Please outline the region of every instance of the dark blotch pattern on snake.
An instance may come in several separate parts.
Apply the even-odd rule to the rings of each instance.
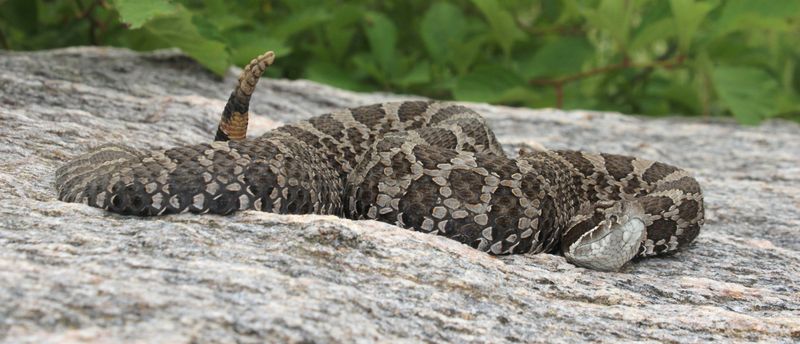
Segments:
[[[287,214],[333,214],[352,219],[374,219],[410,229],[441,235],[493,254],[561,252],[574,264],[601,270],[616,270],[635,256],[645,257],[671,253],[686,246],[696,237],[703,222],[703,200],[699,184],[686,171],[663,163],[627,156],[570,151],[523,151],[517,159],[508,159],[483,118],[465,106],[431,101],[412,101],[378,104],[338,111],[280,127],[254,139],[246,139],[249,99],[260,76],[275,57],[271,52],[258,57],[246,67],[225,108],[214,142],[155,151],[141,151],[117,144],[103,145],[70,161],[56,172],[58,198],[70,202],[80,202],[121,214],[147,216],[188,212],[222,214],[248,209]]]

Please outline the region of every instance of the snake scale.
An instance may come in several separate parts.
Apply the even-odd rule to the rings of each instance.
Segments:
[[[570,262],[591,269],[615,271],[633,258],[670,254],[686,246],[697,236],[704,220],[703,197],[699,184],[686,171],[664,163],[628,156],[564,150],[522,151],[516,159],[508,158],[483,118],[463,105],[429,101],[405,101],[370,105],[332,112],[275,129],[257,138],[246,139],[249,100],[262,73],[274,61],[274,54],[269,52],[254,59],[243,71],[223,113],[214,142],[154,151],[141,151],[118,144],[106,144],[73,159],[56,171],[58,199],[69,202],[80,202],[121,214],[147,216],[188,212],[222,214],[249,209],[286,214],[332,214],[352,219],[374,219],[410,229],[441,235],[493,254],[562,252]]]

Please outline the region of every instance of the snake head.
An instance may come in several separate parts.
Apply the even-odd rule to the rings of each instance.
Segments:
[[[562,239],[562,250],[567,260],[576,265],[602,271],[617,271],[637,254],[642,242],[646,239],[645,220],[644,210],[638,202],[632,201],[611,201],[609,202],[602,202],[589,212],[575,217]]]

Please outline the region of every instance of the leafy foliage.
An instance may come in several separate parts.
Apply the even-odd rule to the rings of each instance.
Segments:
[[[421,94],[435,98],[477,101],[536,107],[588,108],[655,115],[729,116],[747,125],[778,116],[800,121],[800,44],[800,1],[698,0],[504,0],[400,1],[272,0],[0,0],[0,42],[2,48],[23,50],[92,44],[120,46],[143,50],[176,46],[218,75],[231,64],[243,65],[267,49],[275,50],[281,62],[268,71],[273,77],[306,78],[353,90],[381,90]]]

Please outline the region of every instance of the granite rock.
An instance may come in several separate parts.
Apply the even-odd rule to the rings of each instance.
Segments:
[[[468,103],[487,118],[508,151],[534,145],[636,155],[683,166],[696,175],[705,192],[707,222],[693,246],[673,256],[633,262],[620,273],[596,272],[572,266],[560,256],[543,254],[493,257],[450,240],[371,221],[356,222],[328,216],[288,216],[246,211],[229,216],[176,215],[152,218],[119,217],[84,205],[58,202],[53,184],[54,170],[70,158],[102,143],[121,142],[144,149],[211,141],[218,118],[239,71],[233,70],[221,80],[174,50],[142,54],[120,49],[83,47],[39,52],[0,52],[0,340],[11,342],[529,342],[627,341],[676,342],[736,341],[792,342],[800,340],[800,125],[774,120],[755,127],[743,127],[728,121],[681,118],[648,119],[604,112],[519,109]],[[253,98],[251,136],[281,124],[339,108],[414,97],[384,94],[355,94],[311,82],[263,79]]]

